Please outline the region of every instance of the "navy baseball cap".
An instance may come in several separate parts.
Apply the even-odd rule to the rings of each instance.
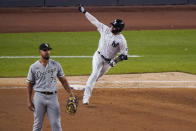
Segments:
[[[51,50],[52,49],[49,44],[45,43],[43,43],[39,46],[39,50]]]

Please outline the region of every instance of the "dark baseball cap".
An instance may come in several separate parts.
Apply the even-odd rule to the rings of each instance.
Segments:
[[[39,50],[51,50],[52,49],[48,43],[43,43],[39,46]]]

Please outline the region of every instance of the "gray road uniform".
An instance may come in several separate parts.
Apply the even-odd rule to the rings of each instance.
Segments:
[[[52,131],[62,131],[61,127],[60,118],[60,110],[57,93],[57,88],[58,90],[57,83],[57,77],[63,77],[64,75],[63,69],[59,63],[55,61],[50,59],[46,67],[45,67],[41,64],[39,60],[34,63],[30,67],[27,78],[27,81],[33,83],[33,89],[35,92],[34,96],[33,101],[35,107],[34,114],[34,118],[33,131],[41,131],[45,114],[46,113],[47,113],[50,123],[52,127]],[[51,94],[45,94],[49,92]]]
[[[86,87],[84,92],[83,103],[89,103],[89,99],[92,93],[93,88],[97,80],[102,76],[109,70],[111,66],[108,64],[112,58],[113,59],[119,53],[126,55],[127,55],[128,52],[127,43],[124,37],[121,33],[117,35],[114,35],[109,27],[100,22],[93,16],[90,13],[86,12],[85,15],[88,20],[94,25],[96,26],[101,36],[100,37],[98,48],[96,52],[94,54],[92,64],[92,72],[86,84]]]

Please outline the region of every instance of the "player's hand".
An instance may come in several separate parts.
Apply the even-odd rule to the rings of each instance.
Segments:
[[[110,66],[113,67],[117,64],[116,63],[114,59],[112,59],[109,63]]]
[[[32,102],[28,102],[28,107],[30,111],[34,111],[35,110],[34,105]]]
[[[85,8],[84,7],[80,5],[78,8],[79,11],[85,14],[86,12]]]

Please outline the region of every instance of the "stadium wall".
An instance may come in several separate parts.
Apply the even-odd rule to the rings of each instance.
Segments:
[[[115,6],[122,5],[120,6],[127,5],[185,5],[196,4],[196,0],[0,0],[0,7],[39,7],[56,6],[76,6],[80,4],[84,5],[95,6]]]

